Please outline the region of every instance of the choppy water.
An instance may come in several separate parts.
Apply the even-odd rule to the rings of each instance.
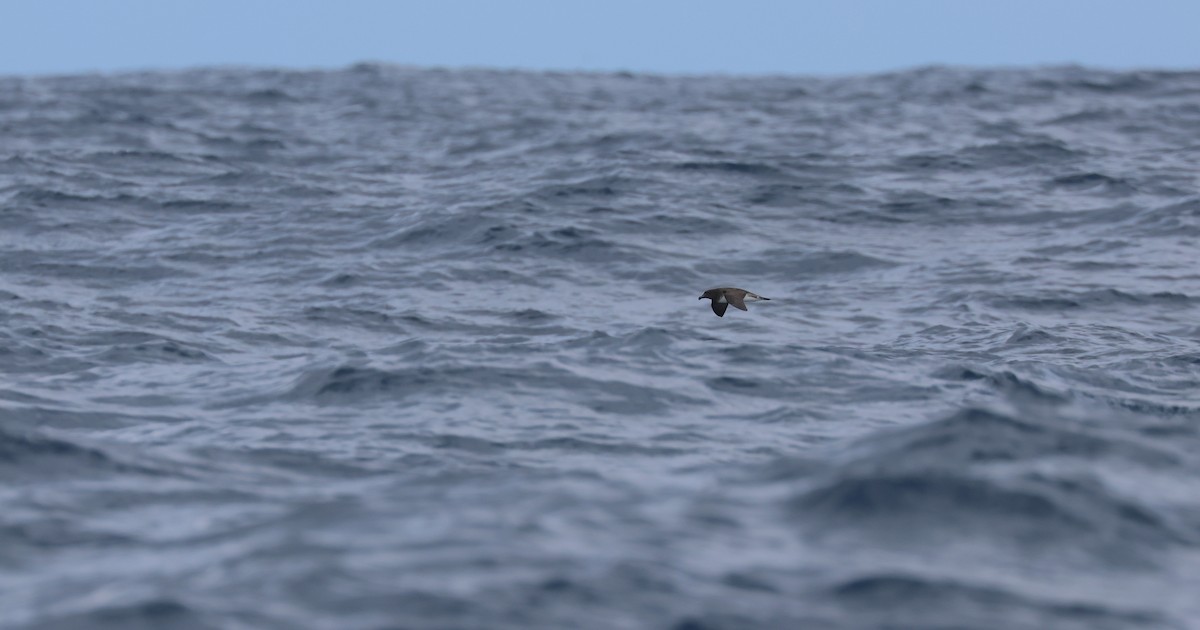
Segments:
[[[757,628],[1200,629],[1200,74],[1049,69],[986,71],[931,69],[857,78],[705,78],[428,70],[366,65],[330,72],[224,70],[0,80],[0,626],[7,628],[660,628],[670,630]],[[773,298],[717,319],[699,293],[729,284]]]

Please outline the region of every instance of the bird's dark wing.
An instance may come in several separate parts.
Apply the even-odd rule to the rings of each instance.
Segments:
[[[723,317],[726,311],[728,304],[718,302],[715,298],[711,302],[712,309],[717,316]]]
[[[726,291],[725,296],[728,303],[741,310],[746,311],[748,310],[744,302],[745,292],[739,291]]]

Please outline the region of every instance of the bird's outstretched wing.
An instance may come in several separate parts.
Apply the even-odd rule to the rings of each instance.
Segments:
[[[729,304],[720,302],[716,299],[711,299],[711,305],[712,309],[717,316],[723,317]]]
[[[728,303],[741,310],[748,311],[744,301],[745,292],[735,291],[726,291],[725,296]]]

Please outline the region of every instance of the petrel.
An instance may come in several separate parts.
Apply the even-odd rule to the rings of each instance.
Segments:
[[[744,311],[748,310],[744,302],[748,301],[768,300],[770,299],[739,288],[725,287],[706,290],[699,299],[710,298],[712,309],[717,316],[723,317],[728,306],[732,304],[736,308]]]

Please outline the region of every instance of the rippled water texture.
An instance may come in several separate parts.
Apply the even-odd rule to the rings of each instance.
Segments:
[[[930,69],[855,78],[734,78],[423,70],[367,65],[331,72],[221,70],[0,80],[0,627],[25,629],[236,628],[573,628],[695,630],[759,628],[1200,629],[1200,170],[1200,73],[1115,73],[1073,68],[985,71]],[[740,286],[773,299],[716,318],[699,294],[712,286]]]

